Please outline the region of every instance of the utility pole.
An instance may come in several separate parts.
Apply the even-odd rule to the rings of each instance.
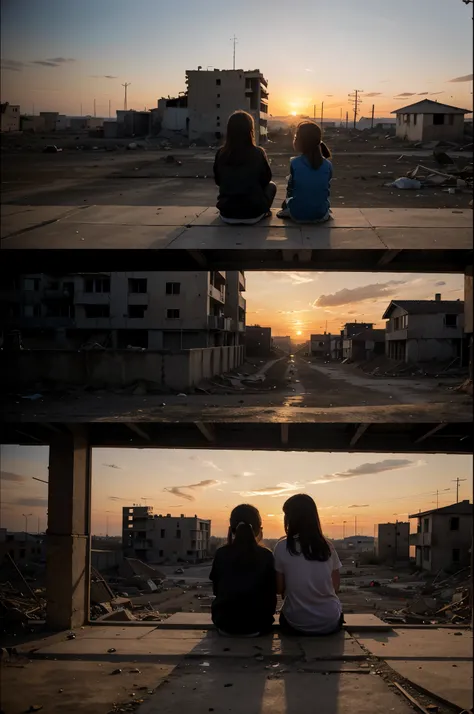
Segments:
[[[355,516],[355,531],[354,535],[357,536],[357,516]]]
[[[347,130],[348,128],[348,111],[346,111],[346,119],[345,124]]]
[[[323,133],[323,125],[324,107],[324,102],[322,102],[321,105],[321,133]]]
[[[313,119],[316,120],[316,104],[314,104],[313,107]]]
[[[236,48],[237,39],[235,35],[234,33],[234,35],[231,39],[231,40],[233,44],[233,70],[235,70]]]
[[[132,83],[126,82],[121,85],[122,86],[124,87],[124,109],[126,112],[128,108],[127,103],[127,90],[128,86]]]
[[[96,116],[96,100],[94,97],[93,104],[93,112],[95,118]]]
[[[345,537],[345,531],[346,521],[343,521],[343,540]]]
[[[467,480],[465,479],[460,479],[458,476],[458,478],[451,480],[456,483],[456,503],[460,502],[459,501],[459,483]]]
[[[111,117],[111,101],[109,98],[108,107],[108,115],[110,119]]]
[[[343,122],[343,111],[341,106],[340,111],[340,125],[342,128]]]
[[[109,525],[109,515],[110,511],[106,511],[106,537],[108,537]]]
[[[28,533],[28,518],[34,514],[30,513],[28,514],[22,514],[25,519],[25,540]]]
[[[80,107],[80,115],[82,118],[83,114],[83,106],[81,102]]]
[[[372,107],[371,120],[371,127],[373,130],[374,124],[374,116],[375,106],[373,103]]]
[[[356,127],[357,117],[359,113],[359,109],[362,102],[360,98],[360,93],[364,90],[355,89],[353,93],[348,95],[350,103],[352,103],[354,108],[354,117],[353,124],[354,130]]]

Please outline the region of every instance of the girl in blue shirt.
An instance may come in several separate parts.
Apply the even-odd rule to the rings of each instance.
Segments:
[[[311,121],[303,121],[298,125],[294,140],[294,149],[300,154],[290,160],[290,173],[287,189],[287,197],[282,206],[282,210],[277,213],[278,218],[290,218],[298,222],[324,222],[330,218],[330,185],[332,174],[331,152],[322,140],[321,129],[317,124]]]

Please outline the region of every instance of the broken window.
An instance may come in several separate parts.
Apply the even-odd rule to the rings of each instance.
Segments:
[[[444,125],[445,123],[445,115],[443,114],[434,114],[433,117],[433,125]]]
[[[454,563],[458,563],[460,560],[460,549],[458,548],[456,548],[452,550],[452,560]]]
[[[167,311],[166,315],[167,319],[179,319],[180,317],[180,310],[178,309],[167,309]]]
[[[216,108],[220,108],[220,103],[217,103],[216,106]]]
[[[110,305],[84,305],[85,318],[91,318],[110,317]]]
[[[216,79],[216,85],[219,86],[221,85],[221,79]]]
[[[453,517],[451,518],[450,519],[449,528],[451,531],[455,531],[459,530],[459,527],[460,521],[459,517]]]
[[[455,314],[446,314],[445,317],[445,326],[448,327],[457,327],[457,317],[459,317]]]
[[[144,318],[147,307],[146,305],[129,305],[128,308],[128,317],[131,318]]]
[[[166,288],[165,290],[167,295],[179,295],[180,293],[180,283],[178,282],[167,282],[166,284]]]
[[[428,531],[429,533],[429,518],[425,518],[423,521],[423,532],[427,533]]]
[[[147,292],[147,278],[133,278],[128,280],[128,292],[133,294],[137,293],[142,294]]]
[[[165,529],[161,529],[160,533],[160,537],[163,538],[165,538]]]
[[[164,553],[164,552],[163,550],[159,550],[159,556],[162,557],[163,557]]]
[[[416,125],[417,123],[417,114],[414,114],[413,117],[413,124]]]

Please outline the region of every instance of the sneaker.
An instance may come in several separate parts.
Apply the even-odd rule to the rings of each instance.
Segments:
[[[277,218],[283,219],[287,218],[291,218],[290,214],[287,209],[283,209],[279,211],[276,213]]]

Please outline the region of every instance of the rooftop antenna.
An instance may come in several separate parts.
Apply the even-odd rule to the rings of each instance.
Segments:
[[[234,35],[231,39],[231,40],[233,44],[233,70],[235,70],[235,64],[236,50],[237,38],[234,33]]]
[[[124,111],[127,111],[128,107],[127,106],[127,90],[128,86],[132,83],[126,82],[121,85],[124,87]]]

